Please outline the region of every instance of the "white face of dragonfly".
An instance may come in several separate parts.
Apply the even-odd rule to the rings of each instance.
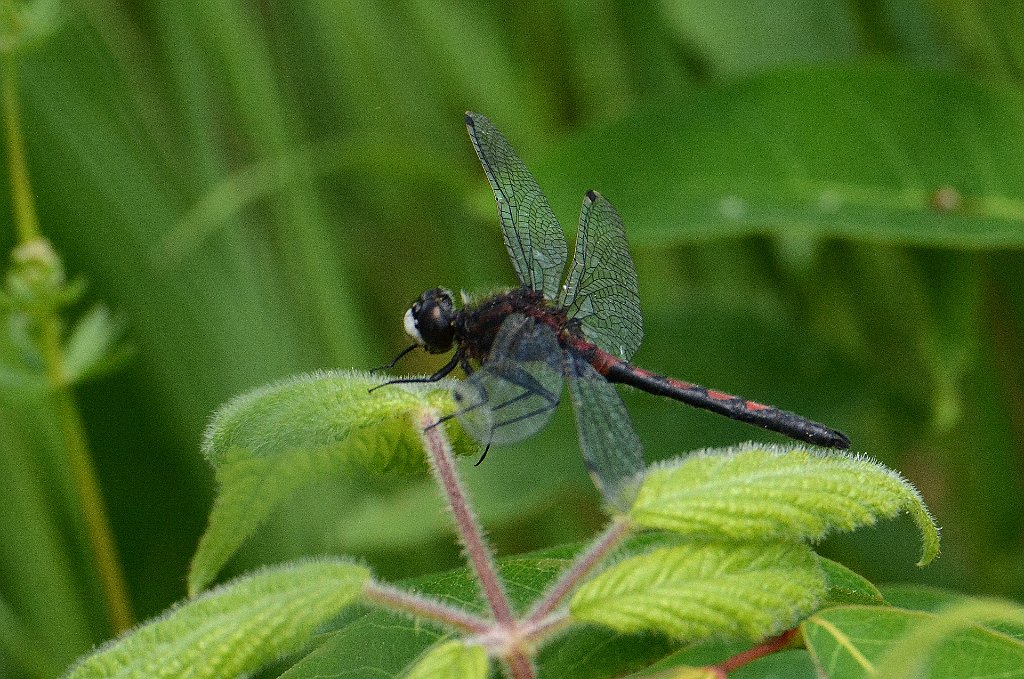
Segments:
[[[425,343],[416,325],[416,321],[414,317],[412,307],[405,312],[404,319],[404,328],[406,332],[418,345],[423,346]]]
[[[451,349],[454,342],[454,324],[456,314],[451,293],[441,288],[434,288],[423,293],[406,312],[404,319],[404,327],[408,335],[419,345],[431,353],[444,353]]]

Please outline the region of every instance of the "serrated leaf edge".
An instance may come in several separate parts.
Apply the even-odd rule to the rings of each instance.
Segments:
[[[939,555],[939,537],[940,529],[925,503],[923,497],[914,485],[901,474],[876,460],[871,455],[807,446],[789,446],[751,441],[723,448],[702,448],[682,456],[656,462],[650,465],[644,476],[664,470],[671,471],[684,466],[692,460],[726,458],[732,458],[748,452],[761,451],[780,457],[795,453],[800,453],[824,460],[839,459],[854,463],[869,465],[872,469],[889,477],[911,496],[895,512],[874,515],[870,526],[879,518],[892,518],[905,510],[917,525],[922,537],[922,556],[916,565],[925,566]],[[838,529],[833,527],[825,530],[820,534],[806,536],[813,542]]]

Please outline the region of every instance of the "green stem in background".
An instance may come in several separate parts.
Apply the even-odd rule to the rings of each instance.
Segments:
[[[39,349],[43,360],[55,416],[59,424],[64,449],[80,501],[88,538],[101,582],[111,625],[118,633],[132,626],[134,621],[126,585],[110,527],[85,433],[83,422],[75,402],[70,383],[63,371],[63,353],[59,318],[54,310],[39,317]],[[13,197],[14,218],[20,249],[42,253],[49,251],[49,244],[44,241],[37,218],[30,184],[19,112],[16,60],[11,56],[0,56],[0,87],[2,91],[5,130],[7,139],[7,154]]]
[[[44,336],[44,354],[54,407],[75,486],[78,490],[90,545],[92,549],[103,590],[110,622],[115,632],[119,633],[133,626],[134,618],[123,573],[88,444],[81,415],[77,408],[72,391],[61,375],[61,352],[57,319],[51,319]]]
[[[0,60],[0,75],[2,91],[4,124],[7,140],[7,154],[12,190],[14,220],[18,233],[18,241],[23,244],[41,237],[29,180],[24,143],[21,130],[17,86],[16,62],[12,56],[4,55]]]

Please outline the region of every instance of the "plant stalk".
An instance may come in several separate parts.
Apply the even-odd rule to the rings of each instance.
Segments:
[[[631,529],[630,523],[623,517],[618,517],[613,520],[602,534],[596,538],[586,551],[581,554],[548,591],[526,618],[525,625],[534,626],[551,614],[575,588],[581,580],[597,566],[629,533]]]
[[[755,647],[740,653],[718,664],[713,668],[721,672],[722,677],[725,677],[731,672],[762,657],[784,650],[790,646],[798,633],[798,628],[792,628],[776,636],[772,637]]]
[[[383,583],[371,582],[364,587],[363,594],[369,601],[424,618],[436,621],[472,634],[483,634],[489,631],[492,625],[489,621],[437,600],[402,590]]]
[[[77,408],[71,388],[63,372],[60,320],[52,314],[40,320],[39,348],[43,359],[52,402],[74,483],[78,492],[90,547],[93,554],[104,595],[109,620],[115,633],[120,633],[135,624],[123,574],[99,486],[80,413]],[[31,187],[21,126],[17,86],[17,64],[13,57],[6,55],[0,57],[0,86],[3,103],[3,117],[7,141],[7,156],[12,189],[13,214],[20,244],[25,245],[42,239]]]
[[[515,625],[510,604],[499,577],[492,554],[484,539],[482,529],[470,507],[455,468],[450,445],[440,426],[434,426],[437,421],[436,413],[425,412],[420,420],[421,437],[432,469],[448,500],[448,506],[455,521],[458,535],[481,585],[482,590],[496,621],[501,626],[511,630]]]
[[[4,124],[7,141],[7,158],[12,190],[12,205],[14,220],[18,233],[18,241],[23,244],[41,237],[28,171],[24,140],[21,127],[17,83],[17,63],[14,57],[9,55],[1,55],[0,60],[0,87],[2,91]]]
[[[514,679],[536,679],[536,673],[533,666],[525,652],[519,651],[504,659],[510,675]]]

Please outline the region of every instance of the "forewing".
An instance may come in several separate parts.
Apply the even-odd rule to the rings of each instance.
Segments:
[[[637,274],[628,248],[622,221],[614,207],[596,191],[588,191],[583,201],[573,260],[559,301],[568,308],[569,316],[580,320],[585,336],[604,350],[625,360],[629,359],[639,347],[643,336],[643,325],[639,302]]]
[[[643,449],[623,403],[613,384],[606,380],[581,356],[566,353],[565,357],[569,391],[574,407],[579,441],[587,469],[608,504],[624,512],[632,501],[631,480],[635,480],[644,469]]]
[[[556,299],[567,257],[567,246],[563,230],[535,179],[498,129],[485,116],[467,111],[466,122],[469,135],[495,196],[505,244],[520,282],[531,289],[542,292],[549,299]]]
[[[524,439],[535,433],[547,423],[559,402],[563,384],[561,353],[554,331],[549,327],[520,314],[513,314],[504,321],[499,329],[487,360],[479,369],[455,388],[454,394],[458,408],[456,415],[465,430],[478,441],[485,445],[511,443]]]

